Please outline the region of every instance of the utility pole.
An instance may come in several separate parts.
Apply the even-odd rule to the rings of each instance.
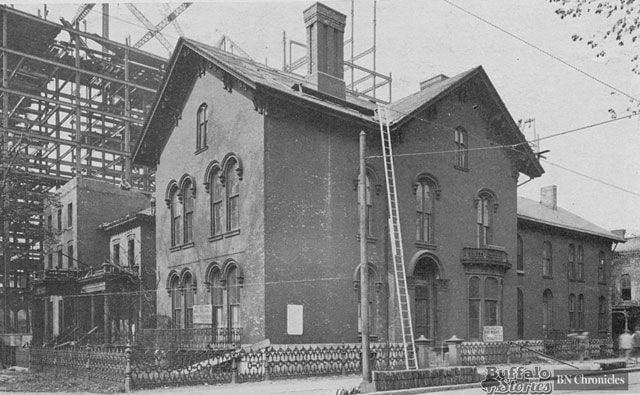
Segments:
[[[361,131],[359,137],[359,154],[360,172],[358,185],[359,207],[360,253],[360,283],[361,303],[360,308],[361,312],[360,316],[361,326],[362,356],[362,372],[363,382],[360,388],[366,388],[371,380],[369,361],[369,311],[368,278],[367,251],[367,223],[366,212],[367,208],[366,201],[366,171],[365,162],[366,140],[366,133]]]

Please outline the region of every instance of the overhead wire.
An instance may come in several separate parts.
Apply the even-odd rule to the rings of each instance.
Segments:
[[[456,4],[449,0],[441,0],[453,7],[483,22],[504,33],[532,48],[546,55],[572,69],[599,83],[628,98],[640,104],[640,100],[634,96],[625,92],[609,83],[591,74],[573,65],[561,58],[551,53],[505,29],[480,16]]]

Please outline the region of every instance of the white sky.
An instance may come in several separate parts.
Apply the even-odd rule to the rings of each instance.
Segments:
[[[468,15],[441,0],[378,0],[377,25],[378,45],[377,68],[380,73],[393,73],[393,95],[396,100],[417,90],[419,81],[441,73],[451,76],[478,65],[484,67],[514,119],[535,118],[540,137],[610,119],[609,109],[614,108],[618,115],[624,115],[629,107],[636,109],[628,99],[580,73],[479,20]],[[611,46],[606,59],[596,60],[595,51],[570,39],[574,32],[587,36],[606,29],[610,22],[591,17],[562,20],[555,14],[556,5],[544,0],[451,0],[451,1],[638,99],[640,78],[631,72],[630,53],[637,54],[639,48]],[[196,2],[177,19],[187,37],[213,45],[225,33],[255,59],[278,68],[282,66],[282,34],[285,29],[288,38],[304,41],[303,10],[314,2],[301,0],[248,2],[222,0],[211,2]],[[640,116],[543,141],[541,145],[549,161],[640,194],[638,151],[640,147]],[[624,228],[640,234],[640,196],[601,184],[543,162],[545,175],[520,187],[520,195],[538,200],[540,186],[558,184],[558,205],[608,229]],[[124,5],[113,3],[111,7],[111,38],[122,43],[126,34],[136,41],[146,32]],[[357,0],[355,8],[355,36],[356,54],[372,45],[372,20],[373,0]],[[49,19],[57,22],[62,15],[69,21],[75,13],[77,4],[49,3]],[[136,4],[153,23],[158,23],[166,13],[160,4]],[[97,5],[87,18],[88,30],[98,33],[101,25],[100,9]],[[350,16],[351,0],[323,2]],[[16,8],[35,14],[43,5],[24,1],[16,4]],[[161,55],[169,56],[157,40],[152,40],[142,48]],[[172,25],[163,30],[166,38],[174,45],[179,35]],[[349,19],[344,38],[349,37],[351,19]]]

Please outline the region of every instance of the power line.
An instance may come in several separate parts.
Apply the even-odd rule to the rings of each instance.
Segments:
[[[453,7],[487,24],[538,51],[556,60],[574,70],[603,85],[627,97],[636,102],[640,103],[640,99],[639,99],[594,76],[569,63],[561,58],[539,47],[495,24],[470,11],[463,8],[448,0],[441,0]]]
[[[640,193],[635,192],[611,183],[594,177],[577,171],[567,167],[549,161],[543,158],[544,162],[551,165],[580,176],[584,177],[588,179],[627,193],[635,196],[640,197]]]

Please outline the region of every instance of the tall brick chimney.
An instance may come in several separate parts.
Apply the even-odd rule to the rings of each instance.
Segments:
[[[308,70],[307,81],[316,87],[317,91],[345,100],[344,63],[343,39],[346,20],[346,16],[318,2],[306,9],[303,13],[307,33],[308,63]]]
[[[545,206],[554,210],[558,209],[557,208],[557,185],[552,185],[550,186],[544,187],[540,189],[540,203]]]

